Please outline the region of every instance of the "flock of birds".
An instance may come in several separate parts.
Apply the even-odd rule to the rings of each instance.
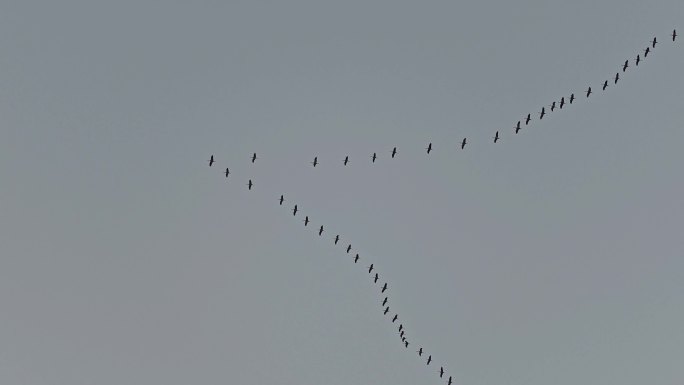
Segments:
[[[387,317],[390,323],[397,327],[397,334],[404,348],[408,349],[410,344],[406,328],[399,318],[399,314],[390,311],[388,290],[389,284],[385,281],[379,288],[380,297],[384,297],[380,302],[382,315]],[[575,94],[571,93],[567,99],[563,97],[558,101],[553,101],[548,107],[552,113],[556,108],[561,109],[568,104],[572,104],[576,99]],[[639,53],[634,60],[634,65],[638,66],[655,48],[658,42],[655,36],[643,52],[643,59]],[[381,278],[373,262],[365,267],[374,284],[378,284]],[[426,361],[426,365],[430,365],[434,358],[420,347],[416,351],[417,355]],[[624,73],[629,67],[630,61],[628,58],[621,66],[621,71],[617,71],[613,79],[613,84],[617,84],[621,72]],[[354,252],[352,258],[353,263],[358,264],[361,259],[359,253]],[[446,372],[443,365],[440,365],[438,373],[440,378],[445,378]],[[546,114],[546,105],[539,111],[539,120],[543,119]],[[323,235],[325,229],[322,223],[316,230],[319,237]],[[298,205],[294,204],[292,208],[292,215],[296,216],[300,211]],[[347,254],[352,254],[352,243],[348,243],[344,249]],[[532,119],[532,114],[528,113],[524,119],[524,124],[528,125]],[[516,135],[521,129],[522,119],[513,128]],[[500,139],[499,131],[495,131],[492,142],[497,143]],[[425,149],[428,155],[433,151],[433,144],[429,142]],[[333,238],[333,245],[338,245],[342,238],[337,234]],[[306,228],[311,222],[308,215],[304,215],[303,222]],[[285,202],[285,196],[281,194],[277,201],[281,207]],[[585,98],[589,98],[593,91],[591,85],[585,92]],[[609,80],[605,80],[601,88],[604,92],[609,86]],[[315,167],[319,166],[318,156],[315,156],[311,164]],[[399,153],[395,146],[390,153],[392,159]],[[208,161],[210,168],[216,162],[213,154]],[[258,158],[256,152],[251,155],[251,163],[255,163]],[[377,160],[377,153],[373,153],[370,157],[372,164]],[[671,37],[673,42],[677,39],[676,29],[672,31]],[[250,178],[247,184],[249,191],[255,185]],[[460,146],[463,150],[467,143],[467,138],[463,138]],[[447,378],[447,385],[453,384],[453,378],[450,374]],[[342,163],[345,167],[349,162],[349,156],[345,156]],[[231,171],[227,167],[224,172],[225,177],[229,177]]]

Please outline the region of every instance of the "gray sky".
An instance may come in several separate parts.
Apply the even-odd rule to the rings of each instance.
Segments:
[[[684,4],[680,1],[359,1],[102,2],[65,0],[0,2],[0,384],[440,384],[436,370],[442,364],[458,385],[679,384],[684,376],[684,239],[683,127],[684,46],[668,38],[673,28],[683,28]],[[371,261],[389,287],[390,306],[407,328],[411,345],[406,350],[381,310],[379,289],[363,270]],[[579,96],[591,84],[595,94],[512,134],[516,121],[573,92]],[[655,37],[660,43],[638,69],[632,64],[618,84],[602,92],[599,86]],[[331,238],[337,233],[362,256],[357,266]],[[313,221],[308,229],[289,212],[295,202]],[[428,368],[414,351],[421,345],[435,360]],[[210,169],[205,163],[212,152],[219,163]],[[490,143],[495,130],[501,130],[501,143]],[[468,137],[466,151],[457,150],[461,138]],[[436,147],[429,157],[423,151],[429,141]],[[227,181],[220,173],[226,165],[233,173]],[[276,205],[279,194],[286,194],[286,207]],[[253,166],[248,157],[256,150],[260,158]],[[400,150],[396,160],[388,156],[393,146]],[[256,185],[252,192],[244,186],[251,177]],[[340,163],[346,154],[352,161],[345,169]],[[323,223],[323,238],[314,232]],[[320,167],[309,165],[318,155]]]

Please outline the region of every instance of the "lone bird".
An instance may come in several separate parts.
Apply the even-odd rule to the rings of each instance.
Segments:
[[[319,232],[318,233],[320,237],[324,231],[324,228],[322,224],[319,229]]]
[[[388,297],[385,297],[382,303],[382,306],[385,306],[386,305],[388,301]]]
[[[628,64],[629,60],[625,60],[624,65],[623,63],[622,71],[625,72],[628,67]]]
[[[417,352],[419,356],[422,356],[423,351],[422,346]]]
[[[555,100],[554,103],[553,101],[551,105],[550,105],[552,113],[554,111],[556,104]]]
[[[565,103],[565,101],[564,97],[562,97],[559,105],[559,108],[562,109]]]
[[[652,48],[656,48],[655,47],[657,43],[657,39],[655,36],[652,41]]]
[[[368,273],[371,273],[373,269],[374,265],[372,263],[369,267]]]
[[[635,65],[638,66],[641,60],[640,55],[638,54],[635,61]]]
[[[376,153],[373,153],[372,157],[372,161],[374,164],[377,157]]]
[[[334,241],[335,246],[337,244],[340,238],[339,234],[338,236],[337,234]]]
[[[214,162],[214,157],[215,156],[211,155],[209,161],[208,159],[209,165],[209,167],[211,167],[215,161]]]
[[[498,143],[497,142],[499,139],[499,133],[497,130],[494,138],[493,136],[494,142],[494,143]]]
[[[616,73],[614,80],[614,84],[616,84],[618,82],[619,78],[619,73],[620,72]]]
[[[305,226],[307,226],[309,222],[309,220],[308,216],[305,216],[304,222]]]
[[[606,80],[603,85],[602,90],[606,91],[605,90],[608,86],[608,80]]]
[[[313,162],[310,163],[314,166],[312,167],[316,167],[317,163],[318,165],[317,157],[315,157]]]
[[[248,190],[252,190],[251,189],[253,185],[252,180],[250,179],[247,185],[248,186]]]
[[[674,42],[677,36],[676,30],[673,30],[672,35],[672,41]]]
[[[572,93],[569,100],[569,103],[572,104],[575,98],[574,95],[574,93]]]
[[[349,244],[346,250],[347,253],[349,253],[352,247],[351,248],[351,244]]]
[[[258,160],[256,153],[253,153],[253,155],[251,159],[252,163],[254,163],[257,158]]]
[[[358,252],[355,256],[354,261],[354,263],[357,263],[359,259],[359,255]]]
[[[432,144],[431,141],[426,149],[427,150],[427,154],[429,154],[431,152],[432,148]]]
[[[431,356],[430,354],[427,361],[427,365],[429,365],[432,360],[431,357]]]
[[[389,307],[386,307],[383,313],[385,316],[389,311]]]
[[[298,205],[297,207],[296,203],[293,209],[293,216],[296,216],[296,214],[298,210]]]
[[[391,157],[394,158],[397,153],[397,149],[398,148],[394,147],[391,153]]]
[[[448,380],[448,385],[452,385],[452,377],[450,376]]]
[[[461,149],[465,149],[464,148],[467,143],[466,138],[463,138],[461,145]]]
[[[228,177],[230,173],[229,168],[226,168],[225,171],[225,177]]]
[[[392,324],[393,323],[398,319],[398,314],[395,314],[392,320]]]
[[[346,166],[348,164],[349,160],[348,158],[350,157],[346,156],[343,162],[344,165]]]
[[[284,197],[285,196],[281,195],[279,200],[279,204],[282,205],[284,201]]]
[[[440,367],[440,378],[442,378],[444,373],[444,371],[443,367]]]
[[[540,113],[540,120],[544,118],[543,117],[545,114],[545,107],[542,107],[542,109]]]
[[[515,127],[515,134],[517,134],[521,128],[521,121],[518,121],[516,126]]]
[[[378,272],[377,274],[376,272],[374,279],[374,283],[378,283],[377,282],[379,278]]]
[[[588,98],[592,92],[592,91],[590,86],[586,92],[586,97]]]
[[[385,283],[381,291],[381,293],[383,293],[387,290],[388,286],[387,283]]]

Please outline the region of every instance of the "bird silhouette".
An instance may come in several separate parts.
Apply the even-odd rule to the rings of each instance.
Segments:
[[[450,376],[448,380],[448,385],[452,385],[452,377]]]
[[[215,156],[211,155],[209,161],[208,159],[209,165],[209,167],[211,167],[215,161],[214,162],[214,157]]]
[[[317,158],[318,157],[315,157],[313,162],[310,163],[314,166],[312,167],[316,167],[318,163]]]
[[[635,62],[635,65],[638,66],[641,60],[640,55],[637,55]]]
[[[430,354],[427,361],[427,365],[429,365],[432,360],[431,356]]]
[[[251,190],[253,185],[252,180],[250,179],[247,185],[248,186],[248,190]]]
[[[400,337],[402,337],[403,338],[405,334],[405,332],[404,331],[400,331],[399,333]]]
[[[572,93],[569,100],[569,103],[572,104],[575,98],[574,95],[574,93]]]
[[[392,320],[392,324],[393,323],[398,319],[398,314],[395,314]]]
[[[625,61],[622,68],[622,72],[625,72],[628,67],[628,64],[629,60],[625,60]]]
[[[588,98],[592,92],[592,91],[590,86],[586,92],[586,97]]]
[[[605,90],[608,86],[608,80],[606,80],[603,85],[602,90],[606,91]]]
[[[377,282],[379,278],[379,276],[377,272],[374,277],[374,283],[378,283]]]
[[[461,149],[465,149],[464,148],[467,143],[467,142],[466,138],[463,138],[461,145]]]
[[[359,259],[359,255],[358,252],[355,256],[354,261],[354,263],[357,263]]]
[[[347,165],[349,161],[349,157],[347,156],[346,156],[343,162],[343,164],[346,166]]]
[[[369,269],[368,272],[369,273],[371,273],[373,269],[374,265],[372,264],[371,264],[368,269]]]
[[[676,30],[673,30],[672,35],[672,41],[674,42],[677,36]]]
[[[494,143],[498,143],[497,142],[499,139],[499,133],[497,130],[494,138],[493,136],[494,142]]]
[[[563,96],[560,101],[559,108],[562,109],[565,103],[565,100]]]
[[[417,352],[419,356],[422,356],[423,350],[422,346]]]
[[[253,153],[253,155],[251,159],[251,162],[254,163],[257,158],[258,160],[256,153]]]
[[[296,216],[296,214],[298,210],[298,207],[295,203],[293,210],[293,216]]]
[[[321,236],[324,231],[324,228],[322,224],[319,229],[319,236]]]
[[[655,47],[657,43],[657,39],[655,36],[652,41],[652,48],[656,48]]]
[[[528,113],[528,114],[525,120],[525,124],[528,125],[531,120],[531,114]]]
[[[382,303],[382,306],[385,306],[386,305],[388,301],[388,297],[385,297]]]
[[[426,149],[427,150],[427,154],[431,154],[430,153],[432,150],[432,144],[431,141]]]
[[[225,177],[228,177],[230,173],[229,168],[226,168],[225,171]]]
[[[388,286],[387,283],[385,283],[381,291],[381,293],[383,293],[387,290]]]
[[[285,196],[281,195],[279,200],[279,204],[282,205],[284,201],[284,197]]]
[[[542,109],[540,113],[540,120],[544,118],[543,117],[545,114],[545,107],[542,107]]]
[[[375,163],[377,157],[376,153],[373,153],[372,157],[370,158],[372,158],[372,162]]]
[[[442,378],[444,373],[444,371],[443,367],[440,367],[440,378]]]
[[[383,313],[385,316],[389,311],[389,307],[386,307]]]
[[[521,121],[518,121],[516,126],[515,127],[515,133],[517,134],[521,128]]]
[[[553,101],[551,105],[550,105],[552,113],[554,110],[556,105],[556,101]]]
[[[391,157],[394,158],[397,153],[397,149],[398,148],[394,147],[391,153]]]
[[[347,253],[349,253],[352,247],[351,248],[351,244],[349,244],[346,250]]]
[[[305,216],[304,222],[305,226],[307,226],[309,222],[309,220],[308,216]]]
[[[405,348],[408,348],[409,342],[408,341],[404,341]]]
[[[644,56],[645,58],[649,55],[647,54],[650,53],[650,47],[646,47],[648,48],[644,49]]]
[[[340,237],[341,236],[337,235],[336,236],[334,239],[334,244],[336,245],[338,242],[340,238]]]
[[[619,78],[619,73],[620,72],[616,73],[614,80],[614,84],[616,84],[618,82]]]
[[[398,331],[401,332],[402,332],[403,328],[403,324],[400,324],[398,328]]]

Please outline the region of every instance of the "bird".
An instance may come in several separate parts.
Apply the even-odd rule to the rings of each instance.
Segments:
[[[252,159],[251,160],[253,164],[257,158],[258,160],[256,153],[253,153]]]
[[[359,259],[359,255],[358,252],[355,256],[354,261],[354,263],[357,263]]]
[[[552,113],[554,111],[556,104],[556,103],[554,100],[551,105],[550,105]]]
[[[211,155],[209,161],[208,159],[209,165],[209,167],[211,167],[215,161],[214,162],[214,157],[215,156]]]
[[[562,97],[559,105],[559,108],[562,109],[565,103],[565,101],[564,97]]]
[[[543,106],[542,109],[540,113],[540,120],[544,118],[543,117],[545,114],[545,109]]]
[[[393,323],[398,319],[398,314],[395,314],[392,320],[392,324]]]
[[[423,351],[422,346],[417,352],[419,356],[422,356]]]
[[[676,30],[673,30],[672,35],[672,41],[674,42],[676,38],[677,34],[676,35]]]
[[[628,67],[628,64],[629,60],[625,60],[625,61],[622,68],[622,72],[625,72]]]
[[[522,121],[518,121],[516,126],[515,127],[515,133],[517,134],[521,128],[520,126],[521,122]]]
[[[461,149],[465,149],[464,148],[467,143],[466,138],[463,138],[461,145]]]
[[[647,47],[644,51],[644,57],[648,57],[647,56],[650,51],[650,47]]]
[[[572,104],[575,98],[574,95],[574,93],[572,93],[569,100],[569,103]]]
[[[347,253],[349,253],[352,247],[351,248],[351,244],[349,244],[346,250]]]
[[[590,86],[586,92],[586,97],[588,98],[590,95],[592,91],[591,92],[591,88]]]
[[[282,205],[284,201],[284,197],[285,196],[281,195],[279,200],[279,204]]]
[[[452,385],[452,377],[450,376],[448,380],[448,385]]]
[[[431,356],[430,354],[427,361],[427,365],[429,365],[432,360]]]
[[[602,90],[605,90],[608,86],[608,80],[606,80],[603,85]]]
[[[304,222],[305,226],[307,226],[309,222],[309,220],[308,216],[305,216]]]
[[[431,152],[432,148],[432,144],[431,141],[426,149],[427,150],[427,154],[429,154]]]
[[[397,149],[398,148],[394,147],[391,153],[391,157],[394,158],[397,153]]]
[[[324,231],[324,228],[322,224],[319,229],[319,236],[321,236]]]
[[[225,171],[225,177],[228,177],[230,173],[229,168],[226,168]]]
[[[388,297],[385,297],[382,303],[382,306],[385,306],[388,301]]]
[[[372,158],[372,162],[374,163],[377,157],[376,153],[373,153]]]
[[[640,55],[637,55],[635,62],[636,66],[638,66],[641,60]]]
[[[377,274],[376,272],[374,279],[374,283],[378,283],[377,282],[379,278],[378,272]]]
[[[652,41],[652,48],[656,48],[655,47],[657,43],[657,39],[655,36]]]
[[[349,160],[348,158],[350,157],[346,156],[345,157],[345,158],[343,162],[344,165],[346,166],[348,164]]]
[[[293,210],[293,216],[296,216],[296,214],[298,210],[298,208],[296,204],[295,203]]]
[[[400,333],[401,331],[402,333],[403,328],[403,324],[400,324],[398,329]]]
[[[401,338],[402,342],[405,342],[406,341],[406,337],[402,335],[401,334]]]
[[[316,167],[317,163],[318,165],[317,157],[315,157],[313,162],[310,163],[314,166],[312,167]]]
[[[374,265],[372,263],[369,267],[369,268],[368,272],[371,273],[373,269]]]
[[[403,338],[405,334],[405,331],[400,331],[399,333],[400,337],[402,337]]]
[[[408,341],[404,341],[405,347],[408,348],[409,342]]]
[[[337,234],[334,241],[335,246],[337,244],[340,238],[339,234],[338,236]]]
[[[383,313],[385,316],[389,311],[389,307],[386,307]]]
[[[253,185],[252,180],[250,179],[247,185],[249,190],[251,190],[251,189]]]
[[[525,124],[528,125],[531,120],[531,114],[528,113],[528,114],[525,120]]]
[[[614,80],[614,84],[616,84],[618,82],[619,78],[619,73],[620,72],[616,73]]]
[[[442,378],[444,373],[444,371],[443,367],[440,367],[440,378]]]
[[[388,286],[387,283],[385,283],[381,291],[381,293],[383,293],[387,290]]]
[[[499,133],[497,130],[494,138],[493,136],[494,142],[494,143],[498,143],[497,142],[499,139]]]

